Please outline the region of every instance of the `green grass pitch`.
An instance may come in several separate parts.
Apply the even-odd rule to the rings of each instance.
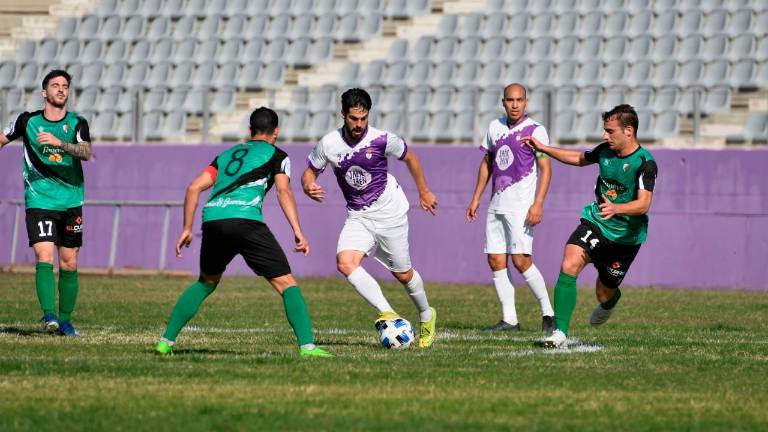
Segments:
[[[31,275],[0,274],[0,431],[58,430],[129,431],[323,430],[442,431],[677,430],[768,431],[768,302],[764,293],[626,288],[616,313],[605,326],[593,330],[587,323],[595,302],[593,289],[581,288],[571,335],[579,341],[563,350],[547,351],[534,347],[541,321],[531,293],[517,282],[518,312],[524,332],[516,334],[487,334],[478,329],[499,319],[499,307],[492,285],[427,284],[430,301],[438,310],[438,339],[430,350],[388,351],[379,347],[373,326],[374,312],[342,279],[301,281],[319,341],[337,356],[332,359],[300,359],[278,295],[260,278],[226,277],[179,339],[174,358],[158,358],[151,353],[175,300],[192,279],[157,277],[81,277],[80,300],[73,320],[84,337],[73,339],[44,335],[38,331],[39,313]],[[387,282],[385,292],[400,313],[417,325],[418,316],[401,286]]]

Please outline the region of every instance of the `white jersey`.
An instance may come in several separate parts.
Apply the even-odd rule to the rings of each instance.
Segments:
[[[492,195],[488,211],[492,213],[516,213],[527,212],[535,198],[537,179],[536,159],[539,155],[524,143],[522,137],[533,136],[545,145],[549,144],[548,134],[543,126],[526,115],[514,125],[508,124],[508,117],[503,117],[493,120],[489,125],[485,140],[480,148],[488,154],[491,161]]]
[[[317,173],[322,172],[329,163],[332,167],[337,180],[347,204],[347,209],[350,217],[364,216],[370,219],[395,222],[407,214],[409,203],[395,177],[388,173],[387,157],[403,159],[408,151],[406,142],[396,135],[369,126],[358,143],[354,145],[349,144],[344,135],[344,128],[337,129],[324,136],[308,156],[308,166]]]

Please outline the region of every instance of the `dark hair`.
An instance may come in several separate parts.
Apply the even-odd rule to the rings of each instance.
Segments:
[[[49,72],[44,78],[42,82],[42,89],[45,90],[50,80],[59,77],[63,77],[67,80],[67,84],[70,85],[71,81],[71,76],[64,70],[58,69],[54,69]]]
[[[615,106],[611,111],[603,112],[602,116],[603,122],[616,118],[623,128],[629,126],[633,127],[635,137],[637,134],[638,126],[639,122],[637,113],[631,105],[625,104]]]
[[[255,109],[250,116],[249,124],[252,135],[261,134],[271,134],[278,126],[278,116],[276,112],[271,109],[262,106],[262,107]]]
[[[341,97],[342,107],[342,111],[347,114],[351,108],[362,108],[369,112],[372,106],[372,101],[370,95],[365,90],[358,88],[352,88],[344,92]]]

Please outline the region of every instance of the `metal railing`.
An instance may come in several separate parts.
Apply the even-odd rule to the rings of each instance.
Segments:
[[[121,211],[122,207],[163,207],[164,209],[158,265],[157,270],[161,272],[165,270],[167,262],[168,236],[170,225],[171,208],[184,206],[182,201],[153,201],[131,200],[87,200],[83,207],[114,207],[110,240],[109,253],[107,269],[109,273],[114,272],[118,248],[118,233]],[[15,206],[13,227],[10,256],[10,266],[13,267],[16,263],[16,255],[18,244],[18,236],[21,220],[22,208],[24,205],[24,200],[8,200],[7,203]]]

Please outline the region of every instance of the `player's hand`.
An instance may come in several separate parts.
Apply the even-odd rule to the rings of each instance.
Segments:
[[[424,210],[430,212],[434,216],[436,213],[438,202],[436,196],[431,191],[427,191],[419,194],[420,202],[420,207]]]
[[[310,198],[315,201],[319,202],[323,202],[325,197],[325,192],[323,188],[314,181],[303,188],[305,194]]]
[[[541,151],[544,146],[539,140],[532,136],[527,136],[522,138],[523,141],[527,146],[536,151]]]
[[[473,199],[466,210],[466,219],[470,222],[471,222],[477,219],[477,210],[479,206],[479,200]]]
[[[52,134],[47,132],[41,132],[36,136],[37,141],[41,143],[41,144],[50,145],[57,147],[62,146],[63,142]]]
[[[598,214],[603,220],[607,220],[612,218],[617,212],[616,206],[613,202],[609,201],[605,195],[601,195],[604,201],[603,203],[599,204],[601,210]]]
[[[189,247],[191,243],[193,236],[191,229],[184,229],[181,234],[177,242],[176,247],[176,256],[180,258],[182,255],[181,251],[182,247]]]
[[[542,221],[543,217],[543,204],[536,202],[534,202],[529,209],[526,217],[525,224],[530,226],[534,226],[538,224]]]
[[[294,234],[295,238],[295,244],[294,251],[297,252],[303,253],[304,257],[308,255],[310,250],[309,243],[303,235],[303,233],[299,231]]]

